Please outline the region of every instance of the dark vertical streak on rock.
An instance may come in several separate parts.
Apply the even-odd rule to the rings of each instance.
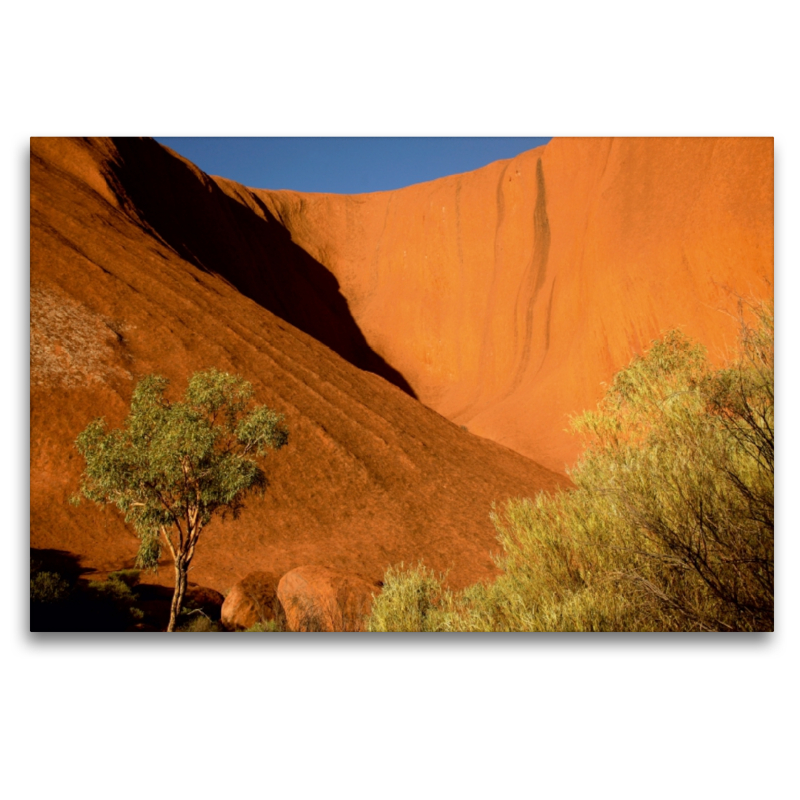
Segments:
[[[531,306],[535,300],[543,284],[545,279],[551,241],[551,235],[546,206],[546,189],[541,158],[537,162],[536,178],[537,182],[537,199],[534,214],[534,250],[532,260],[532,265],[535,282]]]
[[[552,309],[554,290],[556,280],[554,277],[551,287],[549,298],[546,318],[545,337],[545,355],[549,349],[550,341],[550,332]]]
[[[491,280],[486,303],[486,313],[484,325],[483,345],[480,358],[481,374],[488,374],[493,369],[492,362],[495,358],[494,341],[491,327],[496,291],[497,277],[502,269],[502,230],[505,213],[505,204],[503,195],[504,181],[508,167],[507,163],[499,175],[496,194],[497,202],[497,217],[494,246],[494,261]]]
[[[509,390],[509,394],[519,386],[528,367],[532,347],[534,307],[539,293],[545,281],[551,241],[551,235],[546,205],[546,189],[541,157],[537,161],[536,175],[537,195],[534,211],[534,244],[531,262],[527,274],[525,296],[529,297],[525,315],[525,327],[522,352],[518,368]],[[546,341],[546,346],[549,346],[549,309],[548,311]]]

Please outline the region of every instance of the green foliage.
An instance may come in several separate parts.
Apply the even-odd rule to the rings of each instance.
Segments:
[[[116,504],[140,539],[136,566],[156,570],[165,543],[176,566],[176,582],[167,631],[174,631],[186,589],[188,572],[200,534],[214,516],[236,518],[250,492],[263,492],[268,481],[256,459],[271,449],[279,449],[288,442],[288,433],[281,416],[268,408],[253,404],[253,389],[246,380],[214,369],[194,374],[181,401],[169,401],[166,396],[169,381],[153,374],[140,381],[133,393],[130,412],[121,429],[108,430],[103,419],[94,420],[77,438],[76,446],[87,462],[80,487],[83,495],[99,504]]]
[[[257,622],[251,627],[245,630],[244,632],[282,632],[284,629],[274,620],[267,620],[265,621]]]
[[[155,569],[161,553],[159,534],[174,528],[179,540],[189,534],[188,528],[196,525],[198,530],[207,525],[215,513],[237,515],[249,491],[264,491],[266,479],[255,458],[286,444],[288,436],[282,417],[264,406],[252,406],[253,387],[241,378],[215,370],[194,374],[182,401],[172,402],[165,397],[169,382],[160,376],[149,376],[140,381],[133,394],[130,413],[121,429],[108,430],[104,419],[95,420],[77,437],[76,446],[87,462],[81,488],[83,496],[100,504],[113,503],[122,511],[141,539],[136,565]]]
[[[453,594],[420,570],[387,572],[383,595],[375,602],[370,630],[470,630],[589,631],[612,630],[772,630],[774,601],[774,335],[771,309],[760,309],[756,327],[743,327],[741,354],[726,369],[714,370],[700,347],[673,331],[617,375],[598,409],[581,416],[574,425],[587,439],[587,449],[571,476],[577,488],[550,496],[513,500],[492,515],[503,549],[498,580]]]
[[[86,582],[82,580],[72,581],[56,572],[39,570],[40,565],[32,563],[31,586],[31,631],[123,631],[131,628],[134,623],[144,620],[145,614],[137,605],[139,598],[132,588],[138,584],[139,570],[123,570],[110,574],[107,580]]]
[[[87,587],[99,597],[106,598],[114,602],[126,604],[132,602],[137,599],[137,595],[133,592],[130,586],[113,574],[111,574],[106,581],[90,581]]]
[[[30,580],[30,602],[35,603],[59,603],[64,601],[70,596],[71,587],[68,581],[58,573],[45,571],[36,573]]]
[[[224,630],[220,624],[212,620],[207,616],[203,614],[191,614],[176,630],[179,632],[222,632]]]
[[[436,574],[420,563],[405,570],[403,564],[389,569],[385,575],[383,590],[374,600],[366,629],[373,632],[397,631],[402,632],[432,632],[446,629],[447,612],[452,606],[453,594],[443,586],[445,576]]]
[[[141,570],[137,569],[127,569],[125,570],[120,570],[109,574],[109,580],[120,582],[131,589],[132,589],[139,584],[141,575]]]
[[[139,598],[132,588],[138,581],[138,570],[126,570],[110,574],[106,581],[93,581],[88,583],[88,597],[97,605],[116,612],[123,618],[129,617],[135,620],[142,620],[143,612],[134,605]],[[130,573],[135,573],[135,577]]]
[[[577,487],[604,499],[600,512],[613,528],[608,546],[622,552],[617,567],[627,587],[657,603],[668,627],[703,630],[763,630],[772,628],[774,597],[774,402],[773,330],[771,313],[762,310],[758,327],[744,330],[741,353],[728,369],[712,370],[700,350],[675,333],[670,335],[621,373],[597,411],[578,420],[578,428],[590,435],[590,448],[574,473]]]

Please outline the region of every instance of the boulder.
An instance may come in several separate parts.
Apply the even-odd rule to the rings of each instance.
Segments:
[[[215,621],[220,621],[221,611],[225,598],[221,593],[208,587],[196,585],[187,587],[183,606],[191,610],[198,609],[211,619]]]
[[[282,613],[277,596],[278,576],[265,572],[252,572],[242,579],[232,588],[225,599],[221,609],[221,622],[226,628],[234,630],[246,630],[256,624],[274,620],[281,621]]]
[[[326,567],[309,565],[296,568],[282,577],[277,588],[278,599],[283,607],[288,628],[292,631],[364,631],[364,623],[371,610],[373,596],[380,592],[380,586],[359,575],[342,573]]]

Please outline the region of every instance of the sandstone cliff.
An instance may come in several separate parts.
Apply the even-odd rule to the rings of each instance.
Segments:
[[[259,191],[252,192],[291,232],[293,240],[336,275],[355,320],[370,346],[403,375],[421,401],[454,421],[559,470],[576,459],[579,444],[565,431],[569,415],[594,405],[603,392],[602,383],[665,329],[678,327],[705,344],[717,362],[736,341],[736,299],[773,296],[773,147],[771,138],[554,139],[545,146],[476,171],[390,192],[347,197]],[[220,183],[232,196],[242,191],[228,182]]]

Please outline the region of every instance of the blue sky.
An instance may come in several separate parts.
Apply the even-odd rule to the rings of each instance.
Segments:
[[[289,189],[308,192],[359,193],[395,189],[449,175],[473,170],[497,160],[510,158],[547,142],[551,137],[503,137],[337,138],[283,137],[253,138],[155,137],[161,142],[191,161],[208,174],[226,177],[254,188]]]

